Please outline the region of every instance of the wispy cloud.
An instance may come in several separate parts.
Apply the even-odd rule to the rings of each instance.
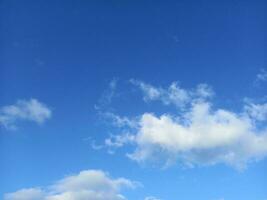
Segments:
[[[250,101],[247,101],[247,103],[244,107],[245,110],[248,115],[250,115],[250,118],[255,120],[258,121],[265,121],[267,118],[267,103],[259,104],[254,103]]]
[[[213,96],[214,94],[213,90],[212,89],[209,85],[205,84],[201,84],[197,85],[197,87],[193,89],[187,90],[183,88],[176,82],[171,83],[171,85],[166,88],[160,87],[156,87],[141,81],[132,79],[130,82],[141,90],[144,96],[143,97],[144,101],[148,102],[151,101],[161,101],[163,104],[168,105],[174,105],[178,108],[183,108],[188,105],[188,104],[194,100],[207,99]]]
[[[13,105],[4,106],[0,108],[0,125],[1,125],[8,129],[16,129],[16,123],[19,121],[31,121],[40,124],[44,123],[45,121],[51,117],[52,113],[52,111],[44,104],[40,102],[36,99],[31,99],[29,100],[19,100]]]
[[[68,176],[58,181],[54,184],[47,187],[42,188],[38,187],[22,189],[12,193],[4,194],[4,200],[125,200],[126,198],[121,193],[122,188],[134,188],[139,185],[138,183],[124,178],[119,178],[115,179],[111,178],[108,174],[100,170],[86,170],[81,172],[78,174]]]
[[[174,163],[178,161],[187,166],[199,166],[212,165],[222,163],[241,169],[245,168],[248,162],[263,159],[267,154],[267,127],[261,124],[267,119],[266,103],[260,104],[255,104],[251,102],[245,102],[242,111],[237,112],[222,108],[215,108],[210,97],[214,94],[210,86],[201,84],[194,89],[187,90],[179,87],[175,84],[172,84],[166,89],[159,88],[139,81],[133,83],[143,91],[145,101],[160,100],[165,105],[183,106],[184,110],[182,112],[178,110],[171,114],[166,113],[159,116],[155,114],[145,112],[137,117],[137,124],[134,128],[129,126],[127,134],[121,134],[105,141],[106,145],[120,147],[128,144],[132,144],[136,147],[133,153],[128,153],[128,157],[140,163],[158,162],[166,166]],[[178,94],[183,94],[182,97],[187,97],[182,99]]]
[[[266,69],[262,68],[262,70],[261,68],[259,72],[256,76],[256,78],[254,82],[254,86],[259,86],[265,82],[267,81],[267,73]]]
[[[116,135],[111,135],[109,138],[105,139],[105,146],[108,147],[115,147],[115,148],[124,146],[126,144],[133,142],[135,142],[135,136],[131,134],[130,134],[126,133],[128,134]]]
[[[267,71],[265,69],[261,69],[259,73],[257,75],[256,80],[259,81],[267,81]]]
[[[116,126],[119,127],[131,127],[133,128],[137,126],[138,124],[137,118],[132,118],[124,116],[120,116],[111,112],[103,112],[105,113],[101,113],[102,117],[109,120],[112,123]]]
[[[95,105],[95,109],[97,110],[101,110],[106,108],[106,106],[108,106],[111,102],[115,95],[118,80],[115,78],[114,78],[109,82],[108,87],[103,93],[97,104]]]

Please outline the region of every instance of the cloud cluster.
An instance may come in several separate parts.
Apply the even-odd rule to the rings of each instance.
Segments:
[[[15,129],[16,127],[16,122],[20,120],[37,122],[35,123],[41,124],[51,117],[52,113],[50,109],[44,104],[40,102],[36,99],[31,99],[29,100],[19,100],[15,103],[17,104],[5,106],[0,108],[0,126],[4,126],[6,128],[11,129]]]
[[[127,199],[119,192],[124,188],[132,188],[136,187],[136,183],[127,179],[123,178],[113,179],[106,173],[102,171],[98,170],[85,170],[87,171],[82,171],[78,174],[71,176],[69,176],[57,182],[53,185],[45,188],[36,188],[22,189],[17,191],[13,193],[9,193],[4,195],[4,200],[123,200]]]
[[[183,111],[176,110],[176,113],[171,115],[166,113],[160,116],[152,113],[142,113],[135,128],[129,127],[129,131],[133,134],[121,135],[111,138],[114,141],[105,144],[112,147],[112,145],[120,147],[130,143],[135,145],[135,151],[128,154],[128,157],[140,163],[154,162],[158,162],[166,166],[178,162],[188,166],[195,166],[212,165],[222,163],[242,169],[250,162],[264,158],[267,154],[267,127],[261,123],[267,119],[267,104],[261,104],[245,103],[244,108],[241,112],[235,112],[230,110],[219,108],[214,108],[210,98],[214,94],[208,85],[201,84],[193,90],[187,90],[179,87],[174,83],[170,85],[167,89],[158,88],[148,84],[135,80],[134,84],[138,86],[143,92],[145,101],[152,100],[160,100],[165,105],[174,104],[172,105],[184,107]]]

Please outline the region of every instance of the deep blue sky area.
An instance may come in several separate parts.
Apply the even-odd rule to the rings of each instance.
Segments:
[[[24,188],[45,187],[66,176],[87,169],[98,169],[108,172],[112,178],[123,177],[141,182],[143,186],[122,192],[128,200],[158,200],[144,198],[150,196],[154,196],[161,200],[267,200],[267,159],[248,165],[247,169],[241,172],[223,164],[205,167],[187,168],[177,164],[167,169],[163,169],[154,166],[140,165],[124,155],[132,150],[133,146],[122,148],[112,155],[103,150],[95,150],[90,147],[90,139],[100,144],[111,134],[116,133],[117,129],[104,122],[96,108],[112,80],[117,80],[117,94],[112,101],[107,103],[105,109],[121,115],[137,116],[145,112],[162,113],[166,110],[157,104],[150,105],[142,101],[142,97],[129,83],[130,79],[140,80],[158,87],[167,87],[176,80],[183,88],[193,88],[200,83],[206,83],[214,89],[216,106],[225,108],[238,112],[242,109],[244,98],[259,99],[266,99],[266,80],[257,83],[257,74],[266,71],[267,45],[267,0],[184,0],[170,1],[88,0],[0,0],[0,107],[14,104],[19,100],[37,99],[49,107],[53,117],[39,125],[29,121],[17,120],[17,130],[9,130],[0,126],[0,196]]]

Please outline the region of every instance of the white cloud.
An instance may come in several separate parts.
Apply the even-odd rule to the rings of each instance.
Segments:
[[[184,90],[183,94],[188,94],[189,98],[187,105],[182,112],[176,110],[176,114],[165,114],[158,116],[152,113],[144,113],[138,118],[138,123],[134,128],[130,127],[128,132],[132,132],[132,134],[123,134],[113,137],[113,141],[106,143],[107,146],[115,146],[120,147],[127,144],[132,144],[136,147],[134,152],[128,154],[128,157],[140,163],[158,162],[166,166],[178,162],[188,166],[195,166],[212,165],[222,163],[232,166],[239,169],[243,169],[249,162],[259,160],[267,156],[267,127],[262,122],[266,120],[267,108],[267,104],[260,104],[246,103],[242,112],[236,112],[220,108],[213,108],[212,102],[208,99],[213,93],[209,86],[205,85],[198,85],[195,90]],[[178,87],[173,84],[166,90],[156,89],[151,98],[150,92],[144,91],[145,98],[156,100],[157,99],[162,101],[164,105],[167,105],[163,97],[167,94],[169,100],[175,89],[169,89]],[[141,82],[133,82],[143,88],[156,88]],[[181,104],[181,98],[172,98],[172,104],[176,106]]]
[[[136,136],[136,142],[137,148],[134,153],[130,154],[131,158],[139,162],[143,162],[156,159],[156,158],[167,159],[163,161],[167,163],[177,160],[190,165],[210,165],[219,163],[223,163],[240,168],[244,167],[247,162],[254,159],[259,159],[267,155],[267,134],[266,130],[262,132],[258,131],[251,119],[245,115],[234,113],[223,109],[212,111],[210,103],[197,103],[192,106],[191,110],[186,113],[179,119],[167,115],[163,115],[159,117],[149,113],[143,114],[140,123],[140,127]],[[162,154],[162,157],[158,156]]]
[[[98,170],[85,170],[87,171],[82,171],[78,174],[71,176],[69,176],[57,182],[53,185],[45,188],[44,189],[36,188],[25,189],[19,190],[13,193],[5,194],[4,196],[4,200],[125,200],[126,198],[120,193],[123,188],[136,188],[137,183],[124,178],[113,179],[106,173],[102,171]]]
[[[163,104],[168,105],[174,105],[178,108],[183,108],[193,101],[201,99],[203,100],[212,97],[214,94],[212,88],[206,84],[199,84],[195,89],[187,90],[180,87],[177,82],[173,82],[169,87],[165,88],[159,87],[155,87],[149,84],[145,83],[141,81],[131,79],[133,80],[129,81],[134,85],[140,88],[143,93],[144,97],[143,98],[145,102],[157,100],[162,102]]]
[[[16,122],[20,120],[31,121],[41,124],[51,117],[52,113],[50,109],[44,104],[40,102],[36,99],[32,99],[28,100],[19,100],[13,105],[3,106],[5,107],[0,108],[0,125],[1,125],[7,128],[16,128]]]

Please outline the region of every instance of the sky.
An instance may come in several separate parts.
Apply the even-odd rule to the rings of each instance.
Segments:
[[[238,0],[217,1],[219,0],[138,1],[112,0],[107,1],[57,0],[0,0],[0,184],[0,198],[4,200],[194,200],[267,200],[267,106],[266,1]]]

